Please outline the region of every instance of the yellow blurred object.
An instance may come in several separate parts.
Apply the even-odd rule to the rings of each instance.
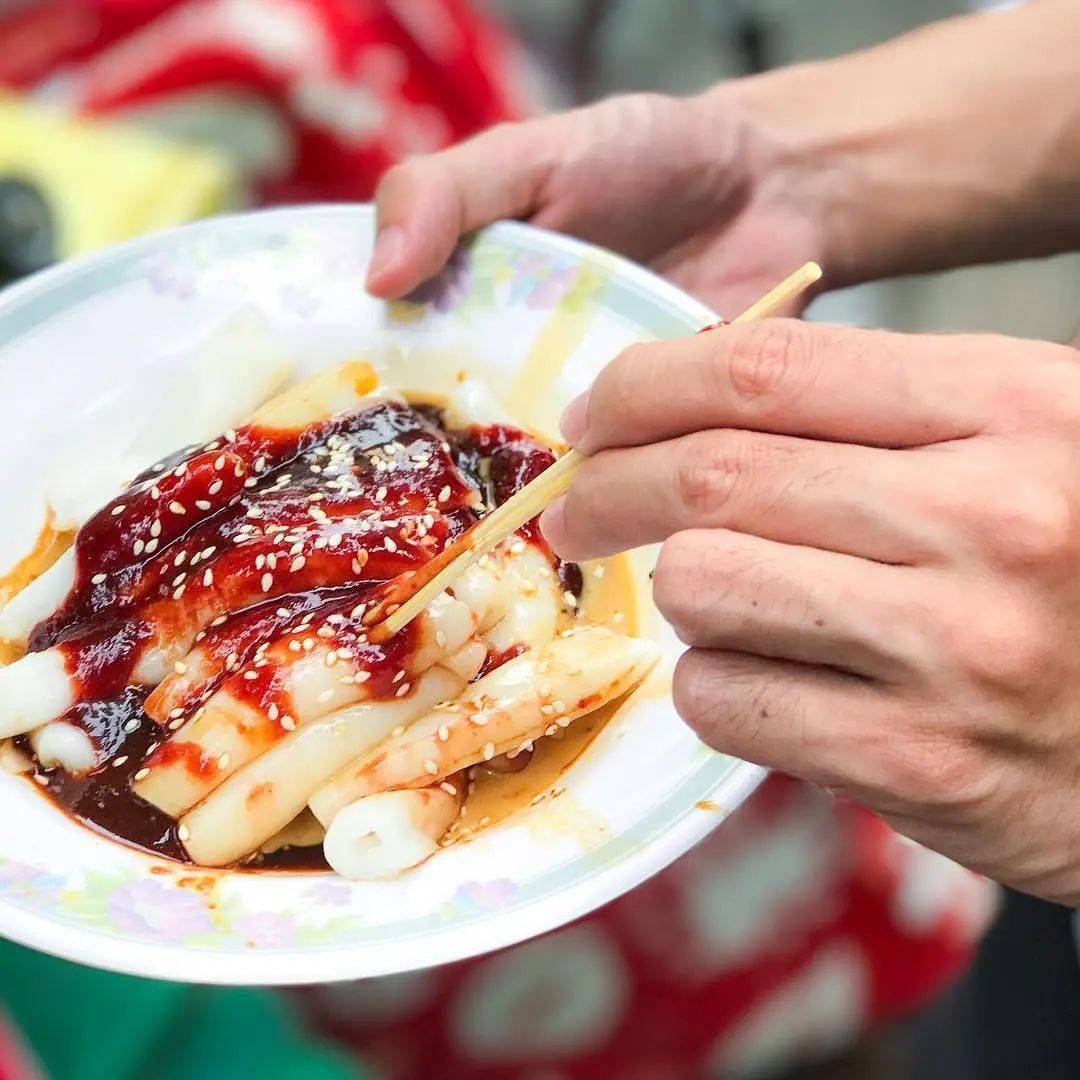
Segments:
[[[228,159],[212,150],[173,142],[111,123],[75,118],[10,95],[0,95],[0,178],[22,181],[37,189],[52,217],[54,254],[57,259],[79,254],[158,228],[179,224],[235,206],[239,187],[237,173]]]

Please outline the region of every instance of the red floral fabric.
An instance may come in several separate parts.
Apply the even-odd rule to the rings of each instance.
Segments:
[[[476,1080],[592,1080],[691,1080],[696,1077],[752,1075],[845,1049],[874,1024],[922,1005],[965,968],[993,907],[993,893],[986,883],[937,856],[902,840],[870,814],[786,777],[773,776],[738,813],[673,866],[606,908],[533,942],[445,968],[304,992],[305,1004],[318,1022],[396,1080]]]

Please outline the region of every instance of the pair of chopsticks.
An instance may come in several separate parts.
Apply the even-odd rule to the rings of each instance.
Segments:
[[[572,449],[499,507],[475,524],[421,569],[397,582],[377,609],[371,612],[373,625],[368,630],[369,641],[384,641],[408,625],[435,597],[448,588],[472,565],[537,515],[551,502],[568,489],[585,457]],[[734,323],[747,322],[772,315],[818,280],[823,272],[816,263],[808,262],[768,292],[734,319]]]

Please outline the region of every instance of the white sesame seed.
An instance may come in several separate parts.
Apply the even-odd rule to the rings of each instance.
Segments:
[[[245,479],[243,485],[244,489],[253,489],[257,484],[257,479],[254,477],[250,477]]]
[[[388,552],[393,553],[398,550],[397,544],[395,542],[391,537],[387,536],[384,540],[384,547]]]
[[[138,556],[142,554],[145,547],[144,542],[140,539],[135,541],[132,549],[135,556]]]
[[[438,765],[434,760],[429,759],[424,762],[425,771],[431,775],[438,775]]]
[[[112,767],[119,767],[125,764],[129,760],[127,755],[122,755],[116,758],[112,763]]]
[[[123,504],[114,506],[111,512],[111,516],[117,516],[123,512],[125,508]]]
[[[182,515],[186,513],[186,509],[178,500],[172,500],[168,505],[168,509],[173,513],[177,515]]]
[[[302,555],[297,555],[292,561],[289,568],[291,572],[296,572],[303,568],[306,563],[306,558]]]
[[[190,839],[190,829],[185,825],[181,824],[177,831],[178,838],[181,842],[185,842]]]
[[[444,742],[448,740],[449,736],[449,727],[445,724],[441,724],[437,732],[439,740]]]
[[[178,588],[176,588],[172,594],[172,598],[175,600],[179,600],[182,596],[185,590],[186,586],[181,584]]]
[[[156,537],[146,542],[145,551],[148,554],[153,554],[157,549],[159,545],[159,541]]]
[[[367,671],[362,671],[354,674],[353,678],[354,682],[358,684],[363,683],[369,680],[371,676],[371,673]]]
[[[263,592],[265,593],[269,592],[273,585],[273,576],[269,573],[265,573],[261,579],[261,587]]]
[[[382,501],[386,499],[387,495],[387,488],[384,486],[380,486],[377,490],[375,495],[376,501]]]
[[[151,769],[144,767],[137,771],[134,775],[133,779],[137,782],[142,780],[149,776]]]
[[[396,697],[401,698],[407,695],[411,688],[411,683],[406,682],[401,684],[401,685],[396,692]]]
[[[224,454],[219,456],[214,463],[214,469],[220,471],[223,469],[226,463],[226,458]]]
[[[295,729],[296,723],[294,719],[286,713],[280,720],[280,726],[287,731],[291,731]]]
[[[137,718],[130,718],[123,726],[124,732],[129,734],[132,733],[140,727],[140,720]]]
[[[208,494],[215,495],[221,491],[223,484],[222,480],[218,479],[211,483],[208,488]]]
[[[447,485],[441,489],[438,495],[438,502],[443,503],[447,502],[449,500],[451,493],[451,488]]]
[[[177,661],[174,665],[174,672],[178,675],[185,675],[188,669],[187,665],[182,661]]]
[[[483,747],[482,754],[484,761],[490,761],[495,755],[495,747],[493,743],[489,742]]]
[[[99,573],[94,575],[91,579],[91,583],[95,585],[101,584],[107,579],[107,575],[103,573]]]
[[[318,702],[323,703],[328,702],[333,697],[334,693],[333,689],[328,689],[321,692],[318,696]]]
[[[211,509],[212,504],[207,500],[200,499],[195,501],[196,508],[202,511],[206,511]]]

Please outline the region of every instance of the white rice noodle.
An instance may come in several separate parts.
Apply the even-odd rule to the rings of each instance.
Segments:
[[[604,705],[637,685],[654,665],[660,654],[653,643],[612,633],[605,628],[589,626],[557,638],[543,648],[517,656],[469,686],[462,698],[431,710],[403,732],[370,749],[312,795],[308,804],[321,822],[328,825],[342,807],[379,791],[428,786],[465,768],[515,750]]]
[[[369,880],[391,878],[424,862],[437,850],[439,841],[447,832],[460,812],[461,800],[438,787],[382,792],[356,801],[337,814],[326,834],[323,853],[331,867],[346,879]]]
[[[187,834],[185,845],[193,860],[204,866],[225,866],[251,853],[301,812],[313,791],[359,754],[395,730],[410,723],[440,701],[455,696],[464,685],[458,677],[438,665],[421,676],[409,697],[359,704],[326,716],[292,732],[226,781],[181,820]]]

